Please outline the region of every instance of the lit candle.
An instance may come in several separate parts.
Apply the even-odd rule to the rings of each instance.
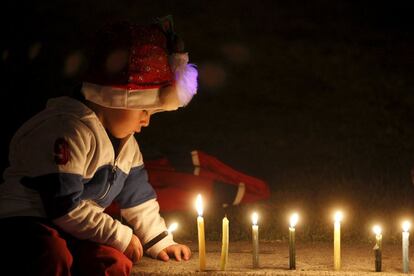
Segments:
[[[258,222],[258,215],[255,211],[252,215],[252,233],[253,253],[252,255],[253,259],[253,268],[258,268],[259,266],[259,241]]]
[[[340,234],[340,223],[343,217],[343,216],[342,212],[338,211],[337,211],[334,216],[334,269],[336,270],[340,270],[341,266],[341,254],[340,243],[341,239]]]
[[[168,229],[168,230],[162,232],[158,235],[145,244],[143,248],[144,250],[144,252],[151,247],[167,236],[171,233],[177,229],[178,225],[177,223],[172,223]]]
[[[229,221],[226,216],[223,218],[222,225],[222,245],[221,258],[221,262],[220,266],[221,270],[226,270],[226,268],[228,260],[228,256],[229,238]]]
[[[381,271],[382,261],[382,230],[380,226],[376,225],[373,228],[373,232],[375,233],[376,241],[374,248],[375,260],[375,270],[376,272],[380,272]]]
[[[409,271],[409,254],[408,256],[409,248],[409,234],[410,222],[408,221],[404,221],[402,225],[403,230],[402,235],[402,245],[403,265],[403,271],[404,273],[408,273]]]
[[[289,237],[289,269],[294,270],[292,269],[296,269],[296,261],[295,242],[295,227],[298,221],[298,217],[299,218],[297,213],[294,213],[290,218]]]
[[[203,209],[202,198],[200,194],[197,196],[196,203],[196,207],[198,214],[197,220],[198,234],[199,255],[199,270],[204,272],[206,263],[205,250],[205,235],[204,228]]]

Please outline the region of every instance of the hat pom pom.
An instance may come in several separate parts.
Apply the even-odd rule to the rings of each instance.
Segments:
[[[171,68],[175,75],[175,83],[177,91],[177,95],[180,102],[181,106],[186,106],[190,102],[192,98],[197,92],[197,81],[198,73],[195,64],[188,64],[188,53],[175,53],[170,56],[170,64]]]

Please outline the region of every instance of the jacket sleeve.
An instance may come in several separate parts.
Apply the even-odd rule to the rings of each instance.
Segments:
[[[137,206],[125,209],[121,209],[121,216],[127,220],[129,224],[133,227],[135,233],[139,238],[143,245],[147,243],[152,239],[162,232],[167,230],[164,219],[160,216],[159,211],[159,207],[158,203],[155,199],[151,199]],[[165,248],[176,243],[174,241],[171,233],[163,239],[148,249],[146,252],[148,254],[154,258],[157,258],[158,254]]]
[[[52,118],[29,133],[19,142],[20,148],[26,158],[21,158],[22,162],[28,162],[21,166],[26,169],[25,177],[20,181],[23,185],[38,192],[41,197],[46,216],[64,231],[80,239],[85,239],[100,243],[109,245],[123,252],[129,243],[132,235],[132,229],[113,219],[103,212],[103,208],[90,201],[81,200],[84,189],[84,175],[95,153],[96,141],[89,128],[79,121],[65,117]]]
[[[148,176],[143,164],[141,153],[135,140],[136,147],[136,151],[132,165],[133,166],[127,178],[123,189],[117,198],[121,209],[121,215],[133,228],[135,233],[144,245],[145,244],[162,232],[167,230],[164,220],[159,213],[159,205],[156,199],[156,193],[148,181]],[[169,235],[153,246],[145,252],[155,258],[156,258],[159,252],[168,246],[175,243],[171,234]]]
[[[55,224],[59,226],[64,230],[79,239],[87,239],[95,242],[112,246],[122,252],[124,252],[130,242],[132,235],[132,229],[104,213],[102,208],[91,201],[81,201],[75,209],[63,216],[53,220]]]

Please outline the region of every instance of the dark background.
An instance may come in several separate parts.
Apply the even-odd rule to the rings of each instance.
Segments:
[[[358,236],[357,226],[365,231],[368,224],[377,219],[389,224],[389,230],[398,232],[400,216],[412,217],[414,195],[410,172],[414,162],[414,108],[413,73],[414,63],[413,10],[407,1],[192,1],[2,1],[1,16],[0,62],[2,85],[2,103],[1,168],[7,167],[7,148],[12,135],[22,123],[43,108],[48,98],[65,94],[79,81],[88,65],[86,49],[95,30],[108,21],[126,19],[140,23],[150,23],[156,17],[173,14],[176,32],[184,39],[192,63],[197,65],[200,73],[198,93],[189,106],[178,111],[154,115],[150,127],[137,137],[143,150],[154,148],[172,151],[198,148],[214,155],[238,169],[268,181],[272,190],[271,200],[254,206],[260,209],[268,222],[267,237],[277,239],[281,220],[285,223],[285,211],[297,209],[308,218],[303,235],[316,240],[327,232],[323,226],[335,206],[347,210],[349,223],[355,225],[353,233]],[[227,211],[236,215],[253,207],[249,206]],[[232,236],[243,237],[242,230]]]

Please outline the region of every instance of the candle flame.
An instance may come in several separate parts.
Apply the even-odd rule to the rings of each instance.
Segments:
[[[178,223],[172,223],[168,228],[168,232],[171,233],[175,231],[178,227]]]
[[[203,204],[201,194],[198,194],[196,201],[196,209],[198,213],[199,216],[202,216],[203,214]]]
[[[299,217],[297,213],[295,213],[291,215],[290,220],[290,225],[292,228],[295,227],[298,221]]]
[[[411,225],[409,221],[404,221],[402,225],[402,227],[404,232],[408,232],[409,229]]]
[[[258,221],[258,214],[255,212],[253,213],[251,219],[252,217],[252,221],[253,225],[257,225]]]
[[[337,211],[334,216],[335,223],[336,222],[340,222],[343,218],[343,213],[341,211]]]
[[[373,227],[373,231],[376,235],[380,235],[382,232],[382,230],[380,226],[378,225],[374,225]]]

